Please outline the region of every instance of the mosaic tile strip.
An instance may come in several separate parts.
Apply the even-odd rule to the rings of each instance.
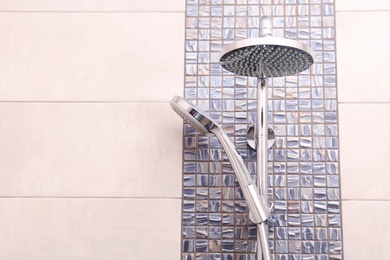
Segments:
[[[252,177],[256,179],[256,152],[246,146],[246,129],[256,121],[257,93],[257,79],[235,75],[222,69],[218,62],[219,52],[223,46],[234,41],[259,36],[259,22],[261,16],[271,16],[274,27],[274,36],[295,39],[310,45],[314,52],[315,63],[309,70],[293,76],[269,79],[269,109],[268,120],[277,137],[274,147],[268,154],[269,183],[268,196],[274,206],[272,210],[276,220],[276,226],[269,229],[271,252],[274,260],[309,260],[342,259],[342,242],[338,139],[337,94],[336,90],[335,9],[334,0],[187,0],[186,8],[185,73],[184,97],[201,106],[216,121],[220,124],[231,139],[244,159]],[[229,259],[256,260],[256,226],[249,220],[246,204],[227,157],[217,139],[201,135],[188,125],[184,123],[183,159],[182,259]]]

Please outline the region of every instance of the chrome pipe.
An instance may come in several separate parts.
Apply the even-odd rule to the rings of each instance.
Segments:
[[[256,135],[258,139],[256,143],[257,161],[256,167],[257,171],[257,184],[260,189],[259,192],[263,200],[263,204],[268,207],[268,92],[267,84],[266,79],[258,78],[257,98],[258,102],[257,107],[257,116],[258,116],[256,128],[257,130],[257,135]],[[257,259],[269,260],[271,259],[268,241],[268,228],[265,224],[257,225],[258,230],[257,249]]]
[[[257,116],[258,114],[257,127],[258,131],[257,138],[260,139],[256,141],[257,161],[257,184],[260,189],[260,192],[263,196],[263,202],[268,206],[268,94],[268,90],[267,83],[265,79],[258,79],[258,97]]]
[[[271,260],[271,254],[269,246],[268,237],[268,226],[264,221],[263,223],[257,224],[257,241],[258,249],[257,258],[258,260],[262,259],[267,260]]]
[[[260,20],[260,37],[265,37],[274,35],[273,34],[273,26],[271,18],[266,16],[267,17],[262,17]]]

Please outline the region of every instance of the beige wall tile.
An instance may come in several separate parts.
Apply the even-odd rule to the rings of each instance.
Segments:
[[[343,211],[344,257],[345,255],[345,260],[382,260],[387,259],[390,255],[390,249],[388,245],[390,244],[390,227],[387,223],[390,212],[390,201],[376,201],[371,202],[365,201],[345,201],[342,203]]]
[[[3,11],[184,11],[185,9],[185,1],[179,0],[162,1],[158,0],[134,0],[130,1],[122,0],[90,0],[86,1],[74,0],[69,0],[65,1],[59,0],[18,0],[16,1],[0,1],[0,10]]]
[[[358,10],[362,11],[373,10],[390,10],[390,1],[386,0],[375,0],[371,1],[363,0],[352,0],[354,1],[348,0],[336,0],[335,3],[336,7],[336,11],[354,11]]]
[[[0,217],[1,221],[0,230],[2,237],[0,244],[0,259],[34,259],[49,260],[56,259],[60,260],[77,259],[89,260],[104,259],[140,259],[147,260],[180,259],[180,209],[181,201],[177,199],[78,199],[0,199]]]
[[[175,94],[182,93],[184,64],[184,14],[179,13],[26,13],[0,13],[0,100],[12,101],[16,100],[31,101],[167,101]]]
[[[339,102],[390,102],[390,90],[388,83],[387,76],[390,72],[389,62],[390,58],[390,50],[388,47],[388,37],[383,28],[390,28],[390,11],[388,12],[338,12],[336,21],[337,31],[337,65]]]
[[[182,121],[167,103],[0,103],[0,196],[64,196],[143,197],[181,197],[182,157]]]
[[[390,199],[390,190],[387,184],[390,180],[390,138],[388,129],[390,128],[390,104],[339,104],[340,132],[340,149],[342,196],[343,199]]]

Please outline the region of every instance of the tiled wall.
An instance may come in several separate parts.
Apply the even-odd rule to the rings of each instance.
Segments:
[[[173,113],[168,103],[173,95],[182,92],[184,64],[184,1],[60,1],[0,1],[0,235],[0,259],[180,259],[180,253],[182,120]]]
[[[182,120],[169,109],[168,102],[173,95],[183,93],[184,34],[185,2],[180,0],[170,1],[96,1],[23,0],[0,2],[0,214],[1,226],[0,259],[180,259],[183,251],[181,238]],[[388,182],[389,154],[389,90],[386,78],[390,56],[387,46],[387,35],[382,29],[390,27],[390,6],[387,0],[361,1],[337,0],[323,5],[336,7],[337,57],[337,82],[340,131],[340,150],[343,218],[343,260],[384,260],[389,256],[390,230],[386,222],[390,210]],[[319,3],[313,0],[265,1],[263,8],[257,9],[260,1],[204,1],[198,3],[207,5],[188,17],[187,27],[195,26],[204,37],[210,29],[210,38],[194,37],[187,49],[188,70],[195,69],[199,78],[187,75],[186,95],[205,107],[224,127],[247,160],[249,169],[254,172],[255,154],[246,148],[244,132],[255,116],[255,81],[237,76],[233,87],[229,75],[222,76],[215,59],[222,44],[257,35],[257,18],[265,13],[274,17],[275,35],[313,42],[305,32],[308,26],[317,29],[319,20],[323,26],[333,26],[333,15],[312,15]],[[216,140],[195,136],[191,129],[186,127],[186,161],[198,162],[185,168],[184,178],[207,168],[208,197],[202,193],[203,175],[198,180],[197,207],[202,211],[203,198],[218,197],[207,206],[210,212],[221,206],[227,215],[224,221],[235,221],[234,225],[196,226],[196,236],[201,249],[221,250],[222,243],[211,244],[225,236],[224,246],[231,250],[233,237],[244,238],[234,240],[234,248],[253,250],[254,230],[248,226],[239,191],[232,187],[232,171]],[[313,100],[321,86],[299,86],[308,79],[291,77],[284,81],[271,81],[271,121],[281,138],[276,150],[288,152],[304,129],[286,124],[275,124],[272,114],[278,109],[291,109],[293,100]],[[273,250],[294,250],[297,240],[311,234],[301,232],[306,227],[292,226],[287,223],[279,233],[288,239],[273,240]],[[290,200],[294,187],[288,187],[287,178],[281,178],[280,187],[271,187],[273,200],[277,189],[286,189],[282,193],[287,203],[277,204],[277,209],[296,216],[297,204],[313,204],[314,200]],[[312,254],[291,253],[298,259],[311,259]],[[184,232],[194,232],[195,224],[191,224]],[[329,95],[326,91],[334,86],[324,86],[322,96]],[[275,170],[275,155],[274,151],[270,159]],[[327,99],[336,100],[332,90]],[[254,254],[237,252],[245,258]],[[288,131],[299,131],[297,135],[287,135]],[[208,252],[201,252],[196,255],[201,259]],[[248,31],[236,29],[242,26],[249,26]],[[294,12],[300,16],[288,17],[289,12]],[[209,239],[210,247],[201,245]],[[273,231],[272,238],[281,238]],[[328,39],[321,39],[324,47]],[[197,2],[189,1],[187,7]],[[205,18],[200,24],[197,18]],[[243,8],[234,6],[243,3]],[[230,40],[222,42],[224,36]],[[224,174],[218,178],[216,172]]]
[[[390,71],[389,62],[390,58],[387,29],[390,25],[390,2],[385,0],[358,1],[336,0],[337,40],[338,90],[339,96],[340,146],[343,220],[344,242],[344,252],[346,260],[360,260],[369,259],[380,260],[389,258],[390,228],[387,221],[390,210],[389,168],[390,164],[390,139],[389,135],[390,119],[390,90],[387,77]]]
[[[273,210],[277,220],[276,226],[270,229],[270,245],[275,260],[287,259],[342,259],[342,246],[338,141],[338,118],[336,89],[334,1],[330,0],[297,1],[293,0],[278,1],[256,0],[241,1],[225,0],[187,0],[186,33],[186,58],[185,97],[203,107],[224,128],[244,158],[251,173],[255,174],[256,154],[246,146],[246,130],[256,119],[256,79],[237,76],[222,70],[218,62],[218,54],[223,46],[234,41],[259,36],[259,18],[264,15],[272,17],[274,28],[274,36],[298,40],[310,45],[314,51],[315,62],[311,69],[298,75],[269,80],[269,123],[275,130],[277,137],[275,146],[269,153],[269,197],[275,206]],[[256,243],[256,229],[248,218],[247,209],[230,164],[217,140],[197,134],[190,126],[185,125],[184,131],[183,194],[183,234],[182,253],[183,259],[255,259]]]

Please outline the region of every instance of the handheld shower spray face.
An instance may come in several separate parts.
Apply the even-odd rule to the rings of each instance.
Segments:
[[[215,135],[219,140],[229,159],[239,184],[241,188],[250,211],[251,220],[255,223],[261,223],[269,220],[270,216],[269,209],[265,206],[256,186],[252,180],[248,171],[242,158],[238,153],[234,145],[224,131],[202,110],[182,97],[176,96],[169,102],[172,107],[180,116],[201,133],[210,136]]]
[[[178,96],[174,96],[170,103],[171,106],[176,113],[181,116],[184,120],[201,133],[207,136],[213,136],[213,133],[211,131],[214,127],[218,127],[218,125],[214,123],[212,119],[199,107],[193,104],[184,98]]]

